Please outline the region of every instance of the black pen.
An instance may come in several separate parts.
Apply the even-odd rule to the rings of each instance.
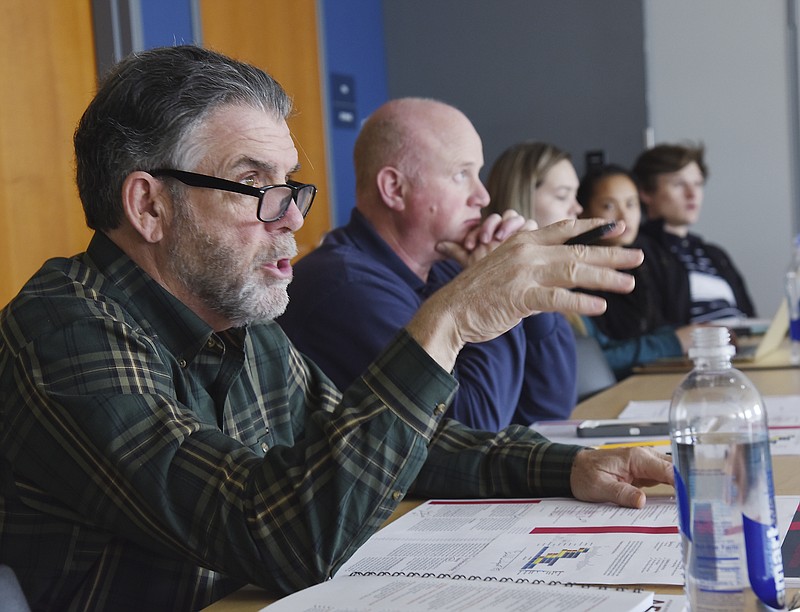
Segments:
[[[597,227],[573,237],[564,242],[565,245],[583,244],[590,245],[595,243],[602,238],[616,227],[617,223],[615,220]]]

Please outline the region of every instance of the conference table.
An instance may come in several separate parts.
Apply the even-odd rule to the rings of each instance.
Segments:
[[[734,358],[734,367],[746,372],[764,369],[775,369],[790,368],[790,343],[787,336],[775,349],[757,358],[747,359]],[[688,357],[674,358],[660,359],[649,363],[634,367],[634,374],[688,373],[693,365]],[[759,336],[750,336],[739,340],[738,344],[742,346],[753,347],[759,343]]]
[[[616,417],[631,400],[668,400],[687,372],[674,370],[650,374],[636,374],[580,403],[573,412],[573,419],[603,419]],[[788,366],[788,362],[775,360],[769,367],[742,368],[763,395],[800,395],[800,368]],[[275,600],[274,596],[257,587],[247,586],[204,609],[209,612],[256,612]],[[800,472],[797,456],[773,456],[773,476],[776,495],[800,495]],[[420,504],[423,500],[404,500],[389,520],[393,520]],[[650,590],[667,594],[677,594],[682,592],[682,587],[663,585],[641,585]],[[673,489],[663,485],[646,489],[647,496],[673,496]],[[789,593],[794,595],[794,588]]]

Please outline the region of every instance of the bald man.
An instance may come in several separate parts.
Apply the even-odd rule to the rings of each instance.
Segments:
[[[326,372],[340,388],[347,388],[410,319],[428,297],[515,232],[536,227],[512,211],[482,220],[482,209],[489,204],[489,196],[478,175],[483,163],[482,142],[471,122],[460,110],[436,100],[408,98],[387,102],[366,120],[355,144],[356,205],[348,224],[331,232],[318,249],[296,264],[287,312],[278,320],[294,343]],[[541,313],[528,317],[504,334],[489,342],[467,345],[460,353],[453,373],[460,386],[447,415],[475,428],[497,431],[511,424],[527,425],[538,420],[568,418],[576,402],[574,336],[565,318],[557,313]]]

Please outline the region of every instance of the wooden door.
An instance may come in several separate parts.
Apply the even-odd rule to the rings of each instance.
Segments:
[[[28,0],[4,0],[0,24],[0,167],[0,307],[8,302],[48,257],[74,254],[85,249],[91,234],[87,228],[75,185],[72,137],[75,126],[96,89],[91,10],[89,1],[32,2]]]

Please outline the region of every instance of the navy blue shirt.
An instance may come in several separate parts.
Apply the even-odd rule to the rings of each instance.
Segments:
[[[432,268],[426,283],[414,274],[377,233],[359,211],[354,210],[349,223],[329,233],[318,248],[300,260],[294,268],[294,279],[289,288],[290,301],[286,312],[278,321],[296,346],[321,367],[339,388],[347,388],[374,359],[397,332],[409,322],[425,299],[459,273],[462,269],[453,261],[438,262]],[[447,415],[473,428],[497,431],[512,423],[527,425],[538,420],[568,418],[576,402],[575,347],[573,332],[563,315],[542,313],[526,319],[508,332],[489,342],[467,345],[458,356],[453,373],[460,385]]]

